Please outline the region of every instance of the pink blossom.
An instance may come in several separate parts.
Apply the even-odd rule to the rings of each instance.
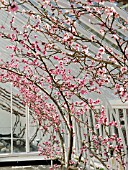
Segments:
[[[0,28],[3,29],[4,29],[6,28],[2,25]]]
[[[98,2],[97,3],[102,1],[100,0],[94,0],[94,2]]]
[[[82,94],[86,94],[88,92],[85,90],[81,90],[80,93]]]
[[[15,41],[16,39],[16,38],[15,34],[12,34],[12,36],[11,41]]]
[[[115,2],[115,0],[110,0],[110,2]]]
[[[103,47],[100,47],[98,53],[100,54],[104,54],[105,50]]]
[[[109,126],[117,126],[117,122],[115,121],[111,121],[110,123],[109,121]]]
[[[95,37],[94,35],[91,35],[90,39],[92,40],[90,41],[94,41]]]
[[[18,6],[16,2],[12,2],[11,6],[9,6],[8,10],[11,12],[16,12],[18,10]]]
[[[106,30],[102,29],[100,31],[101,35],[104,35],[105,31]]]
[[[100,102],[100,100],[98,98],[95,102],[94,100],[94,104],[99,104]]]
[[[100,127],[100,124],[96,124],[95,127],[97,129],[101,128]]]
[[[127,67],[121,67],[121,72],[123,73],[127,71]]]
[[[58,56],[54,56],[55,61],[56,60],[59,60],[59,57]]]
[[[115,84],[115,88],[118,89],[120,89],[120,85],[119,84]]]

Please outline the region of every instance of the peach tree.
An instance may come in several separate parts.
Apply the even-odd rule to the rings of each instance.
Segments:
[[[108,162],[113,154],[119,163],[125,170],[127,152],[120,136],[115,133],[110,133],[109,128],[120,129],[120,125],[114,118],[111,122],[106,113],[104,103],[102,100],[103,92],[110,93],[114,96],[118,96],[122,102],[126,102],[128,99],[127,86],[128,88],[128,47],[128,43],[126,35],[128,34],[127,23],[128,25],[127,17],[122,16],[121,9],[116,6],[116,2],[112,0],[109,2],[102,0],[67,0],[63,1],[59,0],[24,0],[10,1],[0,0],[0,7],[1,16],[0,27],[1,52],[0,67],[0,79],[1,83],[12,82],[13,86],[19,89],[21,96],[16,97],[22,97],[23,104],[28,106],[33,112],[35,117],[34,121],[38,121],[39,126],[44,135],[48,135],[47,140],[43,141],[39,144],[39,150],[44,157],[52,159],[57,157],[61,162],[62,166],[71,167],[69,166],[78,167],[82,164],[83,170],[91,159],[97,159],[106,169],[110,169]],[[93,126],[89,124],[89,114],[93,114],[96,124]],[[101,126],[104,131],[106,136],[100,136],[98,131]],[[79,147],[76,145],[77,135],[81,135],[78,141]],[[96,106],[100,108],[97,112]],[[101,152],[101,145],[103,149]]]

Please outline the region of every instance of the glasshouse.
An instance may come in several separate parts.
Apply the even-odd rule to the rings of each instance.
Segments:
[[[0,117],[0,164],[6,166],[8,162],[26,162],[39,160],[43,163],[45,160],[50,162],[49,169],[54,170],[60,169],[75,170],[128,170],[128,5],[127,0],[48,0],[0,0]]]

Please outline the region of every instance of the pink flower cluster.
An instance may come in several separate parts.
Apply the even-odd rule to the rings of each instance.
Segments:
[[[13,13],[18,11],[18,6],[16,2],[12,2],[10,6],[8,7],[8,11],[10,12],[14,12]]]

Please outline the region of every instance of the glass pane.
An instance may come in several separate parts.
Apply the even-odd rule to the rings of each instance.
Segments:
[[[30,142],[30,151],[33,152],[38,151],[38,144],[40,143],[41,137],[40,130],[38,124],[38,122],[36,121],[34,121],[34,115],[30,115],[30,121],[29,119],[30,124],[29,122],[30,127],[29,128]]]
[[[16,115],[13,114],[13,152],[26,152],[26,124],[25,120],[26,122],[26,117],[24,117],[18,114]]]
[[[10,124],[11,126],[10,121],[10,114],[8,112],[4,111],[1,109],[0,110],[0,153],[10,153],[11,151],[10,147],[11,145],[10,146],[11,140],[11,131]]]

